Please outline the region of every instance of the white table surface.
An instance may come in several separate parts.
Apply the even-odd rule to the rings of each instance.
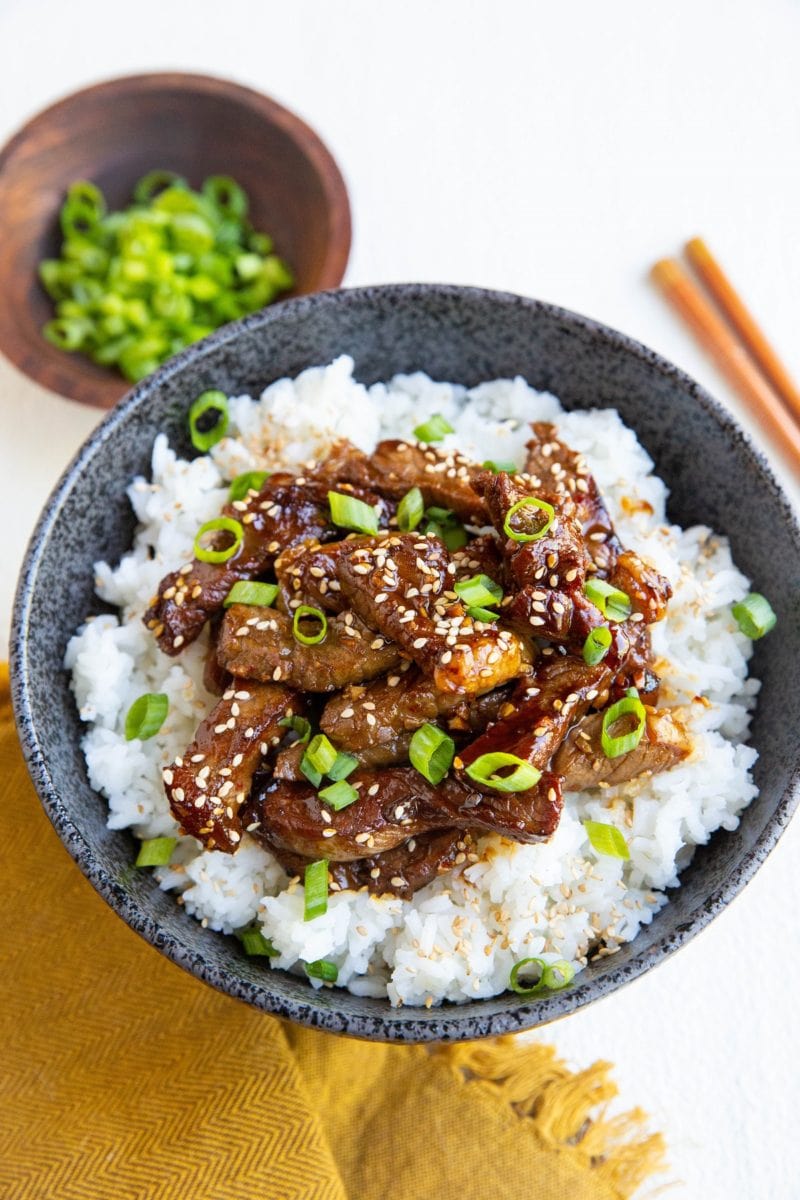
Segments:
[[[96,79],[147,69],[188,69],[229,76],[273,94],[308,119],[329,143],[347,178],[353,206],[354,242],[346,283],[422,280],[481,284],[532,294],[594,316],[643,340],[692,373],[759,435],[718,375],[646,280],[648,265],[700,231],[718,252],[793,370],[800,377],[800,152],[800,90],[797,73],[799,0],[700,0],[585,2],[434,0],[393,3],[231,0],[227,3],[142,0],[128,9],[93,0],[0,0],[0,138],[53,98]],[[800,1139],[797,1135],[797,1008],[800,980],[793,863],[800,851],[800,823],[796,822],[747,891],[692,944],[647,978],[545,1032],[576,1065],[601,1057],[613,1060],[625,1104],[642,1103],[668,1137],[675,1194],[714,1200],[796,1197],[800,1192]],[[0,358],[0,511],[5,513],[0,628],[7,628],[15,572],[36,514],[62,468],[99,419],[99,413],[41,392]]]

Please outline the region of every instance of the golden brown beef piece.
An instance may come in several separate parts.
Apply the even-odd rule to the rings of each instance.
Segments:
[[[273,609],[234,604],[227,610],[220,629],[217,646],[217,656],[220,666],[237,678],[280,682],[294,689],[310,692],[331,692],[350,684],[371,679],[397,666],[401,660],[399,650],[382,636],[369,629],[350,611],[329,618],[325,640],[313,645],[305,645],[294,638],[293,618]]]
[[[275,573],[284,606],[289,613],[301,604],[307,604],[331,612],[341,612],[349,606],[342,595],[338,575],[338,564],[342,555],[347,555],[360,546],[373,546],[376,540],[370,536],[354,534],[343,540],[321,544],[315,539],[297,544],[289,548],[279,556],[274,565]]]
[[[590,667],[581,659],[566,655],[560,655],[550,659],[544,659],[522,684],[511,701],[512,711],[487,728],[483,734],[459,752],[458,759],[459,776],[472,787],[482,787],[466,776],[465,769],[483,755],[500,752],[512,754],[542,771],[547,767],[571,726],[582,717],[607,689],[613,673],[602,663]]]
[[[482,794],[451,776],[434,788],[413,767],[387,767],[375,769],[361,768],[348,777],[348,782],[359,791],[359,800],[338,811],[329,811],[312,785],[259,778],[243,813],[243,826],[280,850],[288,850],[308,858],[326,858],[333,861],[348,861],[391,850],[411,837],[436,830],[454,828],[495,831],[518,842],[534,842],[548,839],[557,827],[563,803],[559,776],[546,772],[535,789],[513,795],[502,793]]]
[[[285,732],[279,723],[282,718],[301,713],[303,706],[302,698],[281,685],[246,683],[236,690],[230,688],[198,728],[193,743],[162,774],[172,814],[185,832],[199,839],[205,848],[234,853],[242,835],[240,810],[249,793],[254,772],[262,760]]]
[[[406,762],[413,732],[424,723],[443,719],[446,726],[456,732],[479,732],[492,720],[496,720],[511,691],[508,686],[477,697],[465,697],[459,694],[438,692],[429,678],[413,669],[405,673],[395,672],[364,687],[353,687],[330,699],[322,713],[320,727],[337,748],[356,755],[363,765],[375,766]]]
[[[454,578],[458,580],[465,580],[479,574],[484,574],[502,586],[504,578],[505,568],[500,541],[494,533],[487,533],[471,539],[466,546],[454,552],[452,558],[456,568]]]
[[[644,774],[656,774],[668,770],[691,754],[692,744],[683,722],[674,710],[646,708],[646,723],[642,739],[634,750],[615,758],[609,758],[603,753],[601,738],[603,713],[595,713],[585,717],[570,731],[553,759],[552,769],[564,777],[564,790],[578,791],[605,783],[611,785],[622,783]]]
[[[468,854],[473,852],[474,841],[467,830],[444,830],[421,835],[404,842],[392,850],[349,862],[332,862],[329,866],[330,886],[332,891],[366,889],[374,894],[392,894],[406,899],[441,875],[466,862]],[[302,878],[306,867],[313,860],[285,851],[276,851],[265,837],[261,842],[275,854],[282,866],[291,874]]]
[[[451,589],[455,568],[445,547],[436,537],[413,534],[393,535],[371,546],[361,546],[339,559],[338,572],[342,590],[355,611],[367,625],[383,634],[430,675],[438,691],[476,694],[489,691],[518,675],[523,668],[522,649],[514,633],[471,620]]]

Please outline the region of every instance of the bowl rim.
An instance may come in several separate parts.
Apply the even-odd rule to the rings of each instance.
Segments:
[[[472,1006],[491,1002],[479,1000],[462,1005],[452,1004],[429,1011],[417,1008],[395,1009],[368,1015],[344,1013],[318,1001],[318,992],[311,988],[303,999],[284,998],[269,991],[269,972],[258,985],[219,970],[186,947],[137,906],[134,900],[98,863],[52,781],[33,721],[28,675],[26,633],[37,572],[43,549],[66,494],[86,463],[116,427],[153,393],[190,363],[237,339],[245,330],[260,329],[293,314],[304,317],[321,308],[378,298],[411,303],[434,294],[445,300],[464,298],[522,307],[565,323],[632,356],[683,388],[720,425],[727,436],[742,441],[781,510],[791,538],[800,557],[800,526],[794,509],[759,448],[728,411],[686,373],[631,337],[590,318],[553,304],[508,292],[469,286],[429,283],[404,283],[338,289],[286,301],[224,327],[180,353],[131,390],[82,445],[54,487],[31,536],[19,578],[12,617],[10,659],[12,698],[22,749],[37,793],[61,840],[93,886],[127,924],[171,960],[219,990],[296,1023],[380,1041],[454,1041],[519,1032],[563,1017],[633,981],[691,940],[743,889],[777,843],[800,801],[800,751],[796,754],[788,787],[750,850],[686,921],[654,942],[643,955],[617,967],[612,963],[586,986],[567,990],[531,1003],[483,1015]]]
[[[6,171],[12,168],[17,155],[24,152],[27,142],[77,102],[92,98],[96,103],[111,103],[119,96],[132,93],[138,95],[162,90],[229,99],[253,110],[261,120],[281,129],[308,159],[320,184],[330,216],[330,225],[325,253],[314,287],[314,292],[338,288],[345,274],[352,246],[352,215],[347,185],[340,166],[317,132],[299,115],[265,93],[237,81],[210,74],[176,71],[132,73],[103,79],[64,94],[30,116],[0,146],[0,197]],[[88,364],[82,356],[61,352],[56,368],[46,356],[32,362],[24,342],[15,336],[14,328],[0,322],[0,351],[28,378],[36,384],[95,407],[111,407],[130,391],[130,383],[109,368],[100,380],[88,372]]]

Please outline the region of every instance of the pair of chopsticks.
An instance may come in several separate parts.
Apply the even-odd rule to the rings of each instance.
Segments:
[[[658,261],[651,270],[651,277],[671,305],[683,319],[748,406],[753,416],[795,469],[800,468],[800,392],[752,315],[703,240],[695,237],[685,245],[686,257],[717,307],[711,301],[677,260],[669,258]]]

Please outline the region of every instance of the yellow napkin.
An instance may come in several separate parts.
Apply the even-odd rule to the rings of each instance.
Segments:
[[[616,1091],[605,1063],[574,1074],[558,1062],[552,1047],[510,1039],[438,1049],[374,1045],[291,1027],[208,988],[147,946],[97,896],[64,850],[39,805],[19,751],[9,704],[7,670],[0,665],[0,851],[5,888],[0,991],[0,1196],[22,1200],[436,1200],[618,1200],[629,1195],[662,1164],[662,1138],[646,1134],[641,1112],[610,1118],[602,1111]]]

